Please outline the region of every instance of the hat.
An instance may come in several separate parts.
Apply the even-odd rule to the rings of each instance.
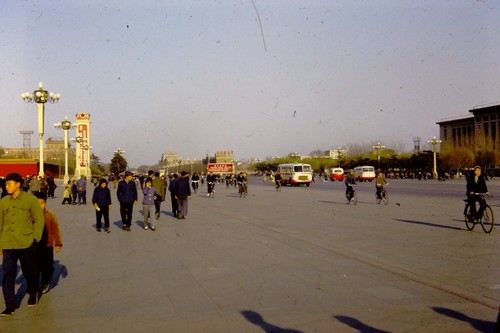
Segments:
[[[125,171],[124,176],[124,177],[131,176],[132,176],[132,172],[128,171]]]
[[[11,173],[7,175],[5,181],[13,181],[19,183],[23,183],[23,179],[21,175],[17,173]]]

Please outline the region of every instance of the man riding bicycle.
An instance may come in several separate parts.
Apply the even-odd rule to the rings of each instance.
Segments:
[[[467,180],[466,190],[467,200],[470,205],[470,211],[471,215],[474,219],[479,220],[483,213],[484,208],[483,199],[475,194],[478,193],[483,193],[489,195],[485,179],[481,172],[481,168],[478,166],[474,166],[474,174],[469,176]],[[479,211],[476,211],[476,201],[478,201],[480,205]]]
[[[346,186],[346,192],[345,194],[347,199],[349,200],[352,198],[354,190],[352,185],[354,185],[356,184],[355,180],[355,176],[354,171],[350,171],[346,176],[344,181]]]
[[[278,170],[274,178],[276,187],[279,187],[281,184],[281,179],[282,181],[281,175],[279,171]]]
[[[377,199],[381,199],[381,193],[382,189],[387,183],[385,176],[381,170],[379,170],[381,169],[377,170],[377,175],[375,185],[376,183],[376,197]]]

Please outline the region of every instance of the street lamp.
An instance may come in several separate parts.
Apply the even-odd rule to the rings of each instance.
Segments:
[[[337,151],[338,166],[340,169],[341,165],[341,157],[343,152],[340,146],[338,146]]]
[[[386,147],[380,144],[382,143],[378,142],[377,145],[373,146],[374,147],[372,148],[377,150],[377,166],[379,169],[380,165],[380,150]]]
[[[38,119],[39,137],[40,143],[39,166],[39,176],[42,177],[44,176],[44,164],[43,145],[44,123],[44,106],[47,101],[51,103],[56,103],[60,99],[61,95],[55,93],[49,92],[43,89],[43,83],[39,81],[39,88],[32,93],[28,92],[21,94],[23,101],[31,103],[37,103],[38,113]]]
[[[433,178],[437,178],[437,168],[436,155],[437,153],[436,148],[438,144],[442,142],[442,141],[436,138],[436,136],[435,136],[430,140],[427,142],[433,145]]]
[[[65,118],[62,122],[53,124],[55,128],[58,128],[64,130],[64,141],[65,161],[65,171],[63,180],[63,184],[66,185],[67,184],[69,180],[68,163],[68,130],[72,128],[72,123],[68,120],[66,115]]]

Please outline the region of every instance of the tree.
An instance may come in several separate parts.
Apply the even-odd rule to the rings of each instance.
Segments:
[[[308,154],[312,157],[323,157],[328,154],[323,150],[317,149],[313,151]]]
[[[467,166],[472,166],[474,160],[474,156],[473,151],[469,148],[463,146],[455,148],[446,144],[441,147],[441,152],[439,153],[440,163],[443,167],[443,168],[456,171],[457,175],[460,171],[460,170]]]
[[[123,172],[127,169],[128,164],[121,154],[117,153],[115,153],[110,163],[110,172],[116,175],[117,175]]]

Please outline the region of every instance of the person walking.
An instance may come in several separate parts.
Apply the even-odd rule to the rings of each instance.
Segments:
[[[148,230],[149,223],[149,219],[151,216],[151,209],[155,203],[158,196],[159,196],[156,191],[155,187],[153,187],[153,181],[151,177],[147,177],[145,180],[145,185],[142,191],[144,196],[143,199],[143,204],[144,226],[144,230]],[[152,218],[151,223],[151,231],[155,231],[156,229],[154,220]]]
[[[108,182],[105,178],[101,178],[98,186],[94,190],[92,198],[92,203],[95,209],[96,213],[96,231],[101,233],[102,223],[102,219],[104,218],[104,229],[106,233],[110,233],[110,229],[109,212],[111,209],[112,204],[110,191],[108,187]]]
[[[168,188],[168,189],[170,192],[171,201],[173,217],[176,218],[178,213],[178,208],[176,196],[175,191],[175,184],[178,178],[178,176],[177,174],[173,174],[168,178],[170,178],[170,182]]]
[[[15,291],[15,287],[17,272],[17,262],[20,262],[23,275],[27,281],[28,307],[34,307],[38,302],[38,272],[36,262],[36,243],[40,241],[45,223],[42,209],[37,199],[34,195],[22,191],[23,178],[17,173],[12,173],[6,176],[6,190],[9,195],[0,200],[0,254],[3,254],[3,259],[2,268],[4,272],[2,287],[6,308],[1,314],[1,316],[9,316],[13,314],[17,306]]]
[[[36,254],[38,269],[41,276],[42,293],[48,293],[54,269],[54,248],[56,253],[60,252],[63,245],[57,216],[50,210],[46,206],[47,195],[43,193],[38,193],[36,196],[43,212],[45,223],[41,240],[37,244]]]
[[[191,192],[189,178],[187,171],[182,171],[181,176],[175,183],[175,187],[174,191],[176,200],[177,200],[178,210],[177,219],[183,219],[187,216],[188,210],[188,200],[191,196]]]
[[[131,223],[133,211],[133,205],[137,203],[138,197],[137,189],[136,184],[133,180],[133,176],[130,171],[126,171],[124,175],[124,180],[122,180],[118,183],[117,196],[118,200],[120,204],[120,213],[123,225],[122,226],[122,230],[131,231]]]
[[[155,217],[157,221],[160,218],[161,210],[161,202],[164,201],[165,186],[165,182],[160,177],[160,176],[159,172],[154,172],[154,173],[151,178],[152,178],[152,186],[155,188],[156,194],[154,201],[155,211]]]

